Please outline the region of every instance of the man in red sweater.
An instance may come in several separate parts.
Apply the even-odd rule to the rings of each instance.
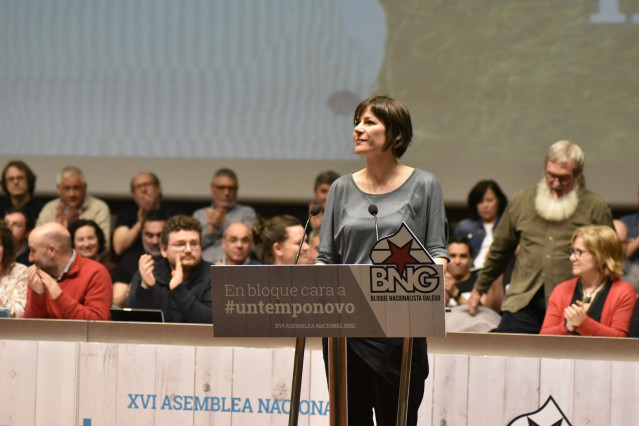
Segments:
[[[109,320],[112,301],[112,283],[109,273],[103,265],[95,261],[81,257],[72,247],[70,234],[65,227],[56,222],[50,222],[36,228],[31,232],[28,241],[30,252],[29,260],[34,264],[28,269],[29,291],[24,318],[78,319],[85,320]]]

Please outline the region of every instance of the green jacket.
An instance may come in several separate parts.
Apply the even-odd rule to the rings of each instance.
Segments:
[[[579,188],[579,204],[574,214],[568,219],[557,222],[548,221],[537,214],[535,208],[536,186],[520,190],[509,203],[494,232],[493,242],[483,268],[474,288],[486,292],[493,281],[501,275],[519,245],[519,249],[510,283],[502,305],[502,311],[516,312],[528,305],[537,291],[544,285],[546,302],[556,285],[573,277],[571,264],[569,260],[570,252],[570,240],[575,229],[581,226],[592,224],[603,224],[614,228],[611,210],[605,200],[600,196],[583,188]]]

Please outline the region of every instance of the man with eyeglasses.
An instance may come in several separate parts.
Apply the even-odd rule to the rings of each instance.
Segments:
[[[221,168],[214,173],[210,186],[212,201],[210,207],[202,208],[195,211],[193,216],[200,221],[202,228],[203,260],[214,263],[224,258],[224,251],[222,247],[222,240],[225,229],[233,222],[244,222],[250,229],[257,218],[255,211],[252,207],[237,203],[238,179],[234,171],[227,168]]]
[[[3,170],[0,183],[3,191],[8,197],[0,199],[0,214],[5,214],[7,210],[13,207],[19,207],[33,219],[37,218],[44,204],[33,197],[35,188],[36,176],[27,164],[19,160],[13,160],[6,164]]]
[[[114,228],[112,243],[114,253],[117,255],[122,255],[130,251],[139,251],[142,247],[141,231],[143,219],[149,211],[163,209],[168,217],[178,214],[178,210],[162,203],[162,187],[159,179],[153,172],[140,172],[133,177],[130,183],[130,189],[133,200],[135,204],[123,209],[118,213]]]
[[[511,256],[517,253],[516,260],[510,283],[502,304],[502,320],[495,332],[538,334],[543,322],[548,298],[556,285],[573,277],[570,260],[570,241],[573,231],[580,226],[595,224],[613,226],[612,214],[610,208],[602,197],[584,188],[582,181],[583,177],[584,153],[578,145],[565,140],[554,143],[546,154],[544,175],[537,186],[524,189],[517,193],[509,204],[494,232],[494,239],[482,270],[469,299],[469,310],[473,315],[481,296],[504,271]]]
[[[242,222],[234,222],[226,228],[222,241],[222,247],[224,251],[224,258],[215,263],[221,265],[249,265],[260,264],[260,262],[254,259],[249,256],[251,252],[253,245],[252,237],[250,228]]]
[[[140,257],[138,270],[132,279],[129,296],[126,306],[130,308],[161,309],[167,322],[193,323],[212,323],[212,305],[210,264],[202,259],[201,234],[201,226],[198,220],[189,216],[178,215],[168,219],[162,231],[160,246],[162,259],[156,261],[150,254],[145,254]]]
[[[67,228],[78,219],[92,220],[97,223],[104,233],[107,247],[110,247],[111,239],[111,215],[109,207],[106,202],[87,193],[87,183],[83,172],[76,166],[69,165],[65,167],[58,173],[56,178],[57,186],[56,186],[59,197],[46,203],[43,207],[36,221],[36,226],[51,222],[56,222]]]

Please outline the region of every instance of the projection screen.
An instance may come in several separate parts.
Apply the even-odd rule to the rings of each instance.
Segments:
[[[0,161],[22,158],[39,174],[37,192],[49,194],[55,191],[55,174],[63,165],[76,164],[84,170],[92,193],[108,196],[127,195],[129,179],[139,170],[152,170],[160,176],[166,197],[190,198],[207,197],[210,177],[217,167],[233,167],[240,177],[241,199],[302,201],[310,197],[314,175],[328,168],[345,174],[363,167],[352,148],[352,112],[359,101],[376,92],[403,99],[411,111],[416,136],[402,162],[437,174],[448,203],[461,203],[476,180],[495,178],[510,196],[522,187],[536,184],[542,175],[544,154],[549,144],[564,138],[580,144],[586,153],[586,184],[613,204],[634,204],[639,177],[636,166],[639,161],[639,48],[639,2],[616,0],[474,0],[454,1],[328,0],[322,1],[262,0],[138,0],[134,1],[26,0],[0,2]]]

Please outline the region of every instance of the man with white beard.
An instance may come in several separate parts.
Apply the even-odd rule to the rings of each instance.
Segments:
[[[517,252],[516,261],[511,280],[502,305],[502,320],[496,332],[537,334],[541,328],[545,313],[547,300],[556,285],[572,277],[572,268],[569,259],[571,251],[570,239],[575,229],[589,224],[613,225],[612,212],[603,198],[582,186],[584,154],[579,146],[568,141],[558,141],[551,146],[546,155],[544,176],[537,186],[524,189],[518,192],[509,204],[494,232],[494,239],[482,270],[469,299],[469,310],[473,316],[481,296],[504,271],[510,258]]]

